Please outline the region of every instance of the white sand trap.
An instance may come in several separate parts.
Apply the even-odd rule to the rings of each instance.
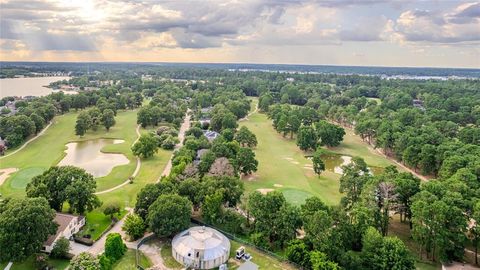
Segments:
[[[264,195],[268,193],[269,192],[275,191],[273,190],[275,189],[262,188],[261,189],[257,189],[257,191],[258,191],[262,194]]]
[[[307,168],[313,168],[313,165],[311,164],[305,164],[304,167]]]
[[[290,157],[284,157],[285,161],[286,160],[292,161],[294,159]]]
[[[279,187],[279,188],[284,186],[280,184],[274,184],[274,187]]]
[[[305,169],[314,171],[312,170],[314,170],[313,167],[305,167],[307,166],[303,167]]]
[[[299,165],[300,163],[296,161],[292,161],[290,162],[296,165]]]
[[[1,186],[4,182],[10,175],[18,170],[17,168],[7,168],[3,169],[0,169],[0,184]]]

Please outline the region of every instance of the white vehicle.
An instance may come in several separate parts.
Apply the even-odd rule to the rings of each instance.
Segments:
[[[236,250],[236,256],[235,256],[238,260],[242,259],[245,254],[245,247],[242,246],[240,247]]]

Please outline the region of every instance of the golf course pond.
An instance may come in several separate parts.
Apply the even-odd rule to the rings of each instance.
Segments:
[[[338,174],[343,174],[343,171],[342,166],[347,165],[351,163],[352,158],[351,156],[332,154],[325,154],[321,157],[325,164],[325,169],[331,172]],[[384,169],[380,167],[370,166],[368,166],[369,170],[372,175],[377,175],[382,173]]]
[[[128,164],[130,161],[125,155],[116,153],[105,153],[100,150],[108,144],[119,144],[124,142],[124,140],[112,139],[95,139],[85,141],[73,142],[66,144],[67,150],[65,151],[66,155],[58,164],[60,166],[70,165],[82,168],[95,177],[102,177],[108,175],[114,167]]]

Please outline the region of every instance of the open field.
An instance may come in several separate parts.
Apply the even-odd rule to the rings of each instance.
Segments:
[[[245,186],[248,193],[258,189],[266,191],[274,189],[279,190],[283,192],[288,201],[297,205],[303,203],[305,199],[311,196],[317,196],[330,205],[336,204],[340,201],[339,184],[340,175],[329,171],[324,171],[319,178],[315,175],[311,166],[312,162],[304,156],[306,153],[300,150],[293,139],[288,136],[284,137],[276,132],[273,128],[271,120],[264,114],[256,112],[248,117],[248,120],[240,122],[240,126],[247,126],[257,137],[258,145],[255,151],[257,159],[259,162],[258,171],[251,176],[245,178]],[[338,147],[327,149],[330,151],[339,154],[354,156],[361,156],[371,166],[383,167],[395,164],[372,150],[357,136],[347,130],[343,143]],[[256,106],[257,99],[253,99],[252,106]]]

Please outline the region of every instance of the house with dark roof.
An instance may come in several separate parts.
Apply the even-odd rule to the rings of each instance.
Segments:
[[[54,220],[54,222],[58,224],[57,232],[53,235],[50,235],[46,241],[45,241],[43,246],[42,251],[50,253],[54,246],[56,242],[62,237],[64,237],[68,239],[72,239],[74,234],[79,232],[85,224],[85,216],[79,216],[68,214],[60,213],[56,213]]]
[[[216,139],[216,138],[220,136],[221,135],[217,132],[216,131],[204,130],[203,132],[205,137],[211,142]]]

